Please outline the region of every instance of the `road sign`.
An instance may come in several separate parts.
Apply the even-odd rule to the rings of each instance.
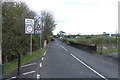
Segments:
[[[39,23],[37,26],[36,24],[35,30],[35,34],[41,34],[42,32],[42,27]]]
[[[34,34],[34,19],[27,19],[26,17],[25,22],[25,33],[27,34],[31,34],[30,37],[30,53],[32,56],[32,34]]]
[[[25,22],[25,33],[28,34],[34,34],[34,19],[27,19],[26,17]]]

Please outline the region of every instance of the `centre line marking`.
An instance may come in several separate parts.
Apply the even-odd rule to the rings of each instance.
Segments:
[[[9,80],[17,78],[15,75],[14,77],[12,77],[8,79],[5,80]]]
[[[106,80],[108,80],[108,79],[99,73],[95,70],[93,69],[82,61],[74,55],[72,54],[70,55],[73,57],[78,61],[88,68],[95,73],[102,78]]]
[[[41,60],[44,60],[44,58],[43,56]]]
[[[37,79],[40,79],[40,74],[37,74]]]
[[[37,64],[35,63],[30,63],[32,64],[28,64],[21,66],[21,68],[33,65]]]
[[[40,67],[42,67],[42,63],[40,63]]]
[[[35,73],[35,71],[31,71],[29,72],[23,73],[23,75],[26,75],[31,73]]]
[[[61,45],[60,45],[64,50],[68,52],[66,48]]]
[[[63,47],[66,51],[68,50]]]
[[[46,50],[44,53],[44,57],[46,54]]]

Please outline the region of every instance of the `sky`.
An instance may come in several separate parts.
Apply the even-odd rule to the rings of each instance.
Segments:
[[[25,1],[28,6],[37,13],[40,14],[40,11],[43,10],[47,10],[52,11],[53,14],[55,18],[57,25],[54,31],[52,32],[55,34],[60,33],[58,32],[63,31],[67,33],[68,34],[87,34],[102,34],[103,32],[110,33],[115,33],[118,28],[118,1],[120,1],[120,0],[32,0],[22,0]]]

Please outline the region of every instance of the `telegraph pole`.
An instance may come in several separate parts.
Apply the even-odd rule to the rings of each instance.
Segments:
[[[2,3],[5,1],[3,0],[1,1],[0,2],[0,80],[3,78],[3,70],[4,72],[2,61]]]
[[[2,64],[2,14],[0,14],[0,64]],[[5,1],[3,0],[1,1],[0,2],[0,13],[2,13],[2,9],[1,6],[2,8],[2,3]]]

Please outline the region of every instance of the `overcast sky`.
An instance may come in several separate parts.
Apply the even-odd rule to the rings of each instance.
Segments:
[[[49,10],[53,13],[56,20],[57,25],[55,31],[54,29],[53,33],[56,34],[60,31],[63,31],[67,33],[68,34],[79,34],[77,33],[86,34],[102,34],[104,32],[111,33],[115,33],[118,28],[118,1],[120,1],[120,0],[24,0],[29,7],[38,13],[41,11],[39,10]]]

